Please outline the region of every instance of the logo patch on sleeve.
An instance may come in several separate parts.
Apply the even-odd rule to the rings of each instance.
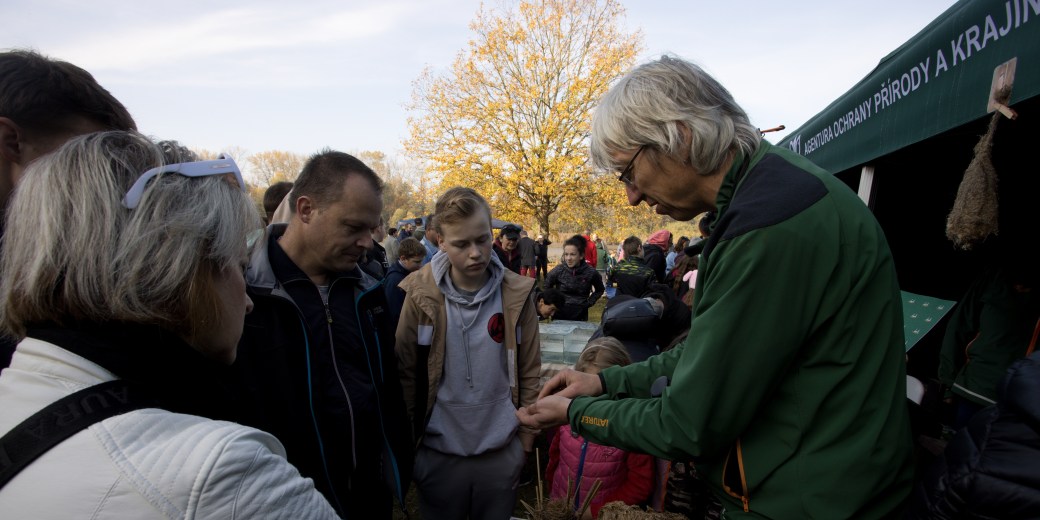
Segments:
[[[600,427],[607,428],[609,425],[609,419],[605,419],[586,415],[581,417],[581,422],[582,424]]]
[[[504,342],[504,336],[505,326],[504,315],[500,312],[491,317],[488,322],[487,328],[489,335],[493,341],[500,344]]]

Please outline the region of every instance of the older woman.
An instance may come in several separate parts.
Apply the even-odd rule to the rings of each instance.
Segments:
[[[236,165],[229,159],[181,163],[185,151],[173,145],[164,149],[135,133],[107,132],[78,137],[34,163],[21,183],[9,213],[0,269],[0,327],[21,339],[9,368],[0,375],[0,433],[5,433],[0,458],[0,510],[9,518],[336,518],[327,501],[285,460],[283,447],[269,434],[233,423],[211,420],[227,408],[219,383],[222,370],[234,360],[244,317],[253,305],[245,293],[243,270],[247,260],[246,235],[262,225]],[[97,421],[89,418],[115,404],[125,405],[124,413]],[[71,394],[78,396],[54,414],[44,409]],[[35,444],[33,437],[51,438],[53,446]]]

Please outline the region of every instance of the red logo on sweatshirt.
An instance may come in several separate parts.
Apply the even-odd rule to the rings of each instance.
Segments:
[[[504,342],[505,323],[503,313],[497,313],[489,319],[487,327],[489,335],[493,341],[500,344]]]

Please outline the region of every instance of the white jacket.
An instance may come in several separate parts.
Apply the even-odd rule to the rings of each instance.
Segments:
[[[330,519],[339,518],[321,494],[286,461],[283,446],[270,434],[241,425],[155,409],[143,409],[110,418],[74,435],[33,462],[0,490],[0,518],[12,520],[37,519],[93,519]],[[28,338],[19,344],[10,367],[0,374],[0,435],[5,434],[29,416],[62,397],[92,385],[115,379],[114,375],[98,365],[50,343]]]

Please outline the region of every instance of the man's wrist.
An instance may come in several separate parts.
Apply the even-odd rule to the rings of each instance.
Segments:
[[[602,395],[607,393],[607,387],[605,379],[602,372],[601,372],[597,374],[601,387],[601,391],[599,395]]]

